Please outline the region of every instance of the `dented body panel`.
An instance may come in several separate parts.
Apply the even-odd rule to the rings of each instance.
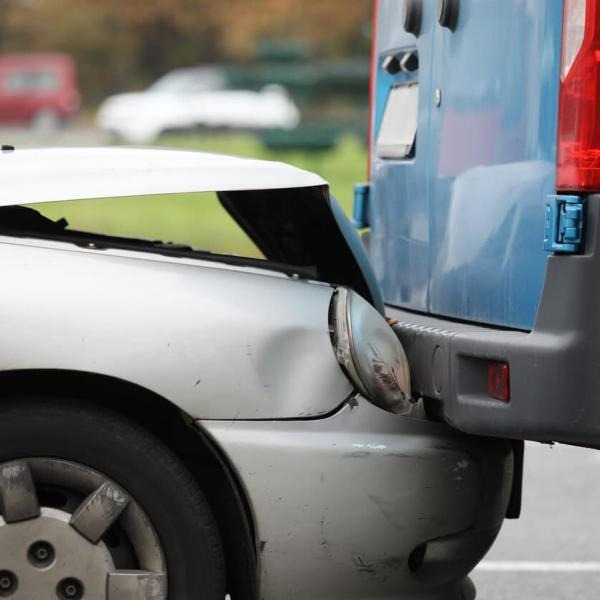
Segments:
[[[506,512],[513,464],[511,447],[505,442],[468,438],[416,414],[412,416],[391,415],[360,398],[326,419],[282,422],[199,421],[197,425],[209,433],[226,454],[243,481],[254,513],[260,552],[260,599],[326,600],[376,600],[404,598],[423,600],[459,599],[461,582],[494,540]],[[418,556],[425,543],[425,553],[420,563]]]
[[[328,308],[333,290],[329,285],[296,280],[268,271],[227,267],[212,263],[116,250],[88,250],[57,242],[20,240],[0,236],[0,261],[4,291],[0,295],[0,338],[11,341],[0,355],[0,371],[39,369],[73,370],[110,376],[134,383],[167,398],[194,418],[238,419],[313,417],[331,412],[347,398],[353,389],[336,362],[328,331]]]

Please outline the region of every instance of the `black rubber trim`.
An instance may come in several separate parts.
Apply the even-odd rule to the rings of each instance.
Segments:
[[[317,279],[316,269],[308,266],[300,266],[268,260],[255,258],[221,254],[176,245],[162,244],[155,245],[152,241],[127,238],[70,230],[58,233],[21,230],[13,230],[3,229],[0,224],[0,236],[29,239],[36,239],[69,243],[81,248],[97,251],[113,249],[147,253],[178,258],[188,258],[225,264],[233,266],[250,267],[283,273],[289,276],[295,276],[305,279]]]
[[[423,9],[423,4],[422,0],[405,0],[403,11],[403,16],[402,21],[404,30],[418,37],[420,33],[421,29]]]
[[[516,519],[520,518],[522,507],[523,474],[524,460],[524,442],[516,439],[513,443],[513,480],[509,502],[506,514],[506,519]]]

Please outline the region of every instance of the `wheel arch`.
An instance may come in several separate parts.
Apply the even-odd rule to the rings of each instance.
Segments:
[[[28,396],[78,399],[103,406],[136,422],[157,436],[176,453],[192,474],[205,494],[216,519],[224,547],[227,575],[227,590],[232,596],[241,600],[255,600],[257,590],[257,562],[255,526],[247,496],[235,470],[217,446],[200,430],[192,426],[192,420],[174,404],[167,399],[143,387],[121,379],[90,372],[48,369],[0,371],[0,401]],[[240,532],[244,534],[240,544]]]

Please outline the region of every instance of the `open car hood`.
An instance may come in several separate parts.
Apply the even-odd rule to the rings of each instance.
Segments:
[[[353,288],[383,313],[383,301],[372,269],[359,237],[339,206],[331,196],[326,182],[317,175],[282,163],[179,150],[119,148],[71,148],[66,149],[12,150],[0,152],[0,207],[59,201],[194,192],[216,192],[224,207],[260,249],[268,261],[304,268],[314,274],[316,279]]]
[[[349,286],[370,302],[384,315],[383,301],[373,270],[359,236],[339,205],[330,195],[328,185],[314,187],[277,190],[261,190],[234,192],[222,192],[218,194],[221,203],[269,260],[314,269],[316,278],[320,280]]]

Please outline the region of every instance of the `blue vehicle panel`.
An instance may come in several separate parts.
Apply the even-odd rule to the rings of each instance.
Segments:
[[[417,136],[417,151],[411,160],[375,160],[372,166],[372,208],[369,250],[386,302],[422,311],[428,310],[429,264],[429,194],[427,157],[432,151],[427,133],[429,126],[429,100],[433,91],[430,72],[423,70],[419,78],[419,106]],[[426,3],[422,31],[418,39],[403,30],[401,23],[402,3],[394,0],[379,1],[376,46],[379,67],[376,73],[376,89],[374,111],[374,138],[377,136],[392,85],[416,79],[418,75],[402,73],[392,77],[380,67],[386,55],[417,49],[421,65],[433,61],[434,12],[432,3]]]
[[[387,303],[458,319],[523,329],[532,329],[542,289],[548,256],[543,247],[545,196],[555,193],[556,128],[563,0],[461,0],[458,25],[454,32],[437,24],[436,2],[424,0],[421,32],[417,38],[403,30],[399,12],[404,2],[380,0],[376,51],[377,69],[374,134],[376,140],[391,85],[413,79],[419,82],[419,109],[415,157],[397,161],[374,156],[372,164],[372,229],[369,249]],[[418,51],[419,70],[390,77],[381,66],[386,56],[411,47]]]

